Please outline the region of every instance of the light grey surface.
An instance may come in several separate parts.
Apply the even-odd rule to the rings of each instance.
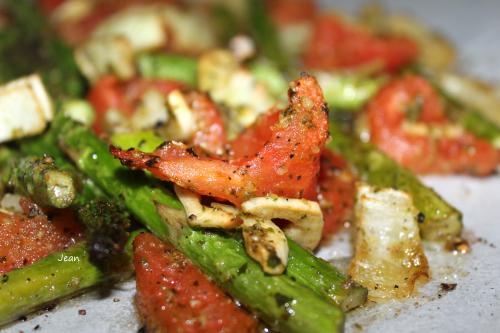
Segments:
[[[474,179],[466,177],[429,177],[424,180],[463,211],[467,237],[474,242],[470,256],[452,256],[430,246],[426,249],[431,265],[432,281],[421,289],[419,295],[402,302],[390,302],[357,310],[347,317],[346,332],[500,332],[500,176],[483,179]],[[395,10],[403,10],[417,16],[446,34],[459,48],[462,67],[468,72],[487,80],[500,82],[500,1],[431,0],[419,1],[395,1],[380,1]],[[102,299],[95,294],[83,296],[60,305],[53,311],[44,313],[5,329],[8,333],[32,332],[37,325],[41,325],[35,332],[66,332],[79,333],[122,332],[136,332],[139,327],[133,306],[134,282],[130,281],[121,286],[108,297]],[[351,252],[348,241],[343,236],[344,240],[321,250],[320,254],[327,259],[344,257]],[[347,10],[356,10],[363,1],[322,1],[330,6],[334,5]],[[439,291],[440,282],[458,282],[457,289],[447,294]],[[79,309],[86,309],[86,315],[79,315]]]

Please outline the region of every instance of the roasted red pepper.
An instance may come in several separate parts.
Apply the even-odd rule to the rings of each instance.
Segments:
[[[136,273],[137,293],[136,297],[138,310],[144,321],[148,331],[157,332],[204,332],[209,333],[228,332],[257,332],[257,321],[250,315],[240,308],[219,288],[212,282],[181,253],[171,246],[162,242],[151,234],[140,234],[134,241],[134,264]]]

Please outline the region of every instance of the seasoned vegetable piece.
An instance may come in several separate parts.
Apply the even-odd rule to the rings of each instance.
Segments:
[[[63,250],[72,245],[78,240],[82,239],[83,233],[81,228],[75,221],[75,217],[70,210],[55,210],[51,215],[51,220],[49,221],[46,215],[34,204],[25,199],[21,199],[21,203],[26,215],[15,213],[0,212],[0,256],[0,274],[28,265],[52,253]]]
[[[260,264],[263,271],[271,275],[281,275],[285,270],[287,265],[289,249],[286,236],[283,232],[271,219],[259,218],[243,215],[242,217],[243,223],[241,227],[246,253]]]
[[[91,287],[107,281],[108,276],[103,275],[101,271],[89,262],[85,246],[80,244],[63,251],[54,253],[49,256],[21,269],[14,270],[0,276],[0,326],[20,318],[28,313],[42,308],[58,299],[81,293]]]
[[[171,116],[166,125],[156,130],[166,139],[187,142],[200,148],[210,155],[225,155],[226,133],[223,120],[215,103],[205,94],[194,91],[189,93],[182,93],[177,89],[168,94],[167,101]]]
[[[282,227],[283,230],[288,237],[296,242],[304,248],[312,251],[316,248],[320,240],[323,227],[323,217],[319,206],[317,202],[300,199],[294,199],[270,196],[265,197],[259,197],[253,198],[242,203],[242,212],[251,214],[256,217],[271,220],[276,219],[285,220],[290,223]]]
[[[186,228],[182,223],[184,218],[179,219],[179,213],[165,206],[159,205],[158,210],[173,233],[169,239],[218,283],[235,298],[255,313],[273,329],[288,332],[341,332],[343,317],[342,311],[324,298],[320,297],[309,289],[307,284],[299,284],[286,273],[281,275],[269,275],[262,271],[258,264],[249,258],[239,240],[233,236],[209,231],[200,232],[194,229]],[[315,257],[308,252],[304,250],[312,261]],[[335,286],[329,285],[334,289],[343,287],[336,284]],[[317,271],[312,278],[319,276]],[[329,278],[324,275],[318,279]],[[299,261],[304,262],[302,257]]]
[[[197,81],[198,59],[179,55],[158,53],[160,54],[150,54],[146,53],[138,56],[137,61],[137,66],[142,77],[153,79],[170,80],[181,82],[191,86],[196,86]]]
[[[38,74],[24,77],[19,78],[0,87],[0,142],[3,142],[23,137],[36,135],[41,133],[52,119],[54,113],[52,102]]]
[[[210,206],[202,205],[200,195],[175,185],[175,193],[182,204],[186,213],[188,224],[193,227],[216,228],[229,229],[238,228],[242,223],[238,217],[239,211],[233,206],[212,202]]]
[[[322,153],[321,160],[320,175],[318,181],[318,198],[323,214],[324,219],[323,238],[330,236],[342,226],[346,222],[351,221],[352,218],[355,198],[355,186],[356,178],[345,159],[342,156],[327,150]]]
[[[158,123],[167,121],[167,111],[163,106],[166,95],[175,89],[182,88],[183,84],[172,81],[148,79],[137,79],[125,82],[121,82],[114,76],[103,76],[92,88],[88,96],[90,102],[96,111],[96,120],[94,124],[94,128],[97,133],[105,131],[113,132],[119,130],[143,129],[141,128],[129,128],[133,126],[149,125],[152,127]],[[146,109],[141,114],[141,107]],[[129,117],[132,117],[132,123],[130,123]]]
[[[149,332],[157,332],[257,332],[257,321],[250,315],[236,305],[232,299],[227,296],[182,254],[176,250],[173,246],[166,244],[151,234],[144,233],[136,237],[134,241],[134,264],[136,272],[137,296],[137,306]]]
[[[307,67],[321,69],[352,68],[363,66],[377,66],[380,70],[389,71],[394,71],[414,61],[418,56],[419,52],[415,43],[409,39],[402,37],[377,37],[359,27],[350,24],[333,15],[321,15],[315,21],[314,32],[304,60]]]
[[[378,300],[411,296],[414,289],[416,281],[420,279],[426,281],[429,276],[429,269],[427,259],[424,253],[418,229],[418,211],[413,205],[412,198],[406,193],[390,189],[379,189],[366,185],[361,185],[358,189],[356,207],[356,236],[355,255],[349,271],[353,279],[369,289],[369,299]]]
[[[364,143],[353,136],[345,135],[336,123],[331,123],[331,131],[335,134],[332,141],[327,145],[330,149],[341,154],[353,167],[359,179],[373,186],[384,188],[391,188],[409,193],[413,197],[415,206],[422,213],[419,225],[421,234],[424,239],[445,241],[453,237],[460,236],[462,229],[462,216],[460,212],[444,200],[435,192],[426,186],[412,173],[388,157],[369,143]]]
[[[111,147],[112,154],[121,160],[122,164],[131,168],[148,170],[158,178],[171,181],[200,194],[227,200],[238,205],[249,198],[271,194],[293,198],[307,197],[314,188],[319,170],[319,157],[328,135],[327,120],[327,109],[324,103],[322,92],[315,79],[310,76],[305,76],[291,83],[289,92],[290,106],[280,113],[280,120],[272,129],[272,137],[255,156],[229,162],[197,156],[185,146],[177,143],[168,143],[150,155],[136,150],[123,151],[117,148]]]
[[[61,141],[65,150],[81,170],[99,184],[110,195],[123,201],[128,209],[157,236],[164,240],[169,240],[212,278],[217,279],[232,296],[238,299],[245,305],[262,313],[264,320],[284,329],[300,332],[307,331],[336,331],[341,325],[342,317],[335,311],[318,303],[318,299],[311,298],[309,294],[311,290],[323,300],[333,304],[339,304],[344,309],[351,309],[364,303],[366,296],[366,289],[354,284],[329,263],[316,257],[293,242],[289,241],[290,250],[288,267],[285,272],[286,278],[282,276],[268,277],[246,254],[240,241],[229,236],[204,230],[190,228],[185,221],[185,216],[180,203],[166,191],[150,186],[146,180],[132,174],[128,176],[123,167],[109,154],[107,145],[96,137],[89,129],[83,126],[68,122],[61,132]],[[295,315],[291,317],[283,317],[286,303],[277,303],[272,293],[264,292],[263,289],[278,292],[291,298],[299,300],[294,306]],[[161,207],[165,220],[160,217],[155,208],[155,203]]]
[[[92,263],[105,272],[118,271],[124,267],[129,260],[128,256],[124,251],[126,243],[129,238],[129,233],[127,229],[130,225],[130,219],[128,213],[119,205],[112,201],[101,199],[99,200],[92,200],[79,208],[78,213],[78,219],[86,226],[86,238],[89,250],[89,257]]]
[[[418,173],[467,173],[484,176],[494,172],[499,162],[498,153],[491,144],[465,131],[461,126],[450,123],[446,116],[443,104],[430,84],[422,78],[417,76],[407,76],[393,81],[383,88],[367,106],[367,110],[370,127],[370,139],[382,150],[404,166]]]
[[[54,160],[47,156],[42,158],[36,157],[25,157],[20,159],[13,167],[9,184],[13,187],[14,191],[22,195],[30,197],[36,203],[44,207],[66,208],[72,204],[76,196],[76,186],[74,178],[69,172],[61,170],[55,165]]]

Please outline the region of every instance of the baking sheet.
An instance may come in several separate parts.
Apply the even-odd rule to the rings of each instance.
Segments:
[[[435,189],[464,213],[465,235],[472,245],[472,252],[466,256],[444,253],[432,245],[427,245],[426,250],[431,266],[432,281],[421,288],[418,295],[403,301],[395,301],[376,305],[370,304],[347,315],[346,332],[496,332],[500,331],[500,176],[481,179],[466,177],[451,176],[447,177],[425,177],[424,181]],[[500,82],[500,1],[435,0],[431,1],[395,1],[379,1],[394,10],[402,10],[419,18],[446,34],[458,46],[461,66],[468,72],[486,80]],[[88,333],[113,332],[136,332],[140,327],[133,304],[135,282],[132,280],[119,285],[107,295],[100,295],[95,292],[65,302],[52,309],[30,317],[24,321],[19,321],[2,330],[9,333],[26,332],[57,332]],[[343,264],[351,252],[347,235],[340,235],[318,253],[322,257]],[[357,10],[364,1],[322,1],[323,5],[350,11]],[[449,292],[442,291],[439,283],[444,283],[457,283],[456,290]]]

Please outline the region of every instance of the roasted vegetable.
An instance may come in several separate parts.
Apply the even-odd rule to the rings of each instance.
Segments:
[[[96,186],[94,182],[88,178],[83,176],[66,157],[59,147],[58,142],[58,135],[62,127],[68,120],[63,112],[58,112],[51,124],[50,128],[43,135],[22,140],[18,145],[21,155],[28,156],[41,156],[48,155],[52,158],[59,169],[65,172],[69,172],[73,177],[78,192],[74,202],[74,206],[79,206],[84,204],[90,200],[104,196],[102,190]]]
[[[341,155],[333,153],[331,150],[326,150],[322,153],[321,160],[320,174],[318,181],[318,200],[323,213],[324,224],[323,231],[323,238],[327,238],[333,234],[347,222],[352,222],[356,189],[355,184],[357,180],[350,165]]]
[[[180,220],[173,218],[180,215],[183,222],[184,220],[181,204],[165,192],[157,188],[151,188],[145,180],[127,173],[107,151],[106,145],[98,139],[86,128],[69,123],[61,133],[61,138],[66,150],[77,164],[80,169],[97,182],[111,195],[124,201],[127,208],[156,235],[165,240],[171,238],[184,241],[175,245],[184,253],[212,277],[216,274],[222,274],[218,277],[226,284],[230,284],[229,289],[236,282],[232,279],[227,279],[229,270],[226,271],[220,261],[232,258],[234,253],[238,253],[238,265],[234,261],[235,273],[246,263],[248,268],[252,264],[251,274],[247,275],[243,269],[240,275],[248,283],[254,283],[261,280],[265,285],[275,280],[267,280],[259,268],[246,255],[242,245],[236,240],[208,231],[199,231],[183,226],[181,231],[186,233],[187,238],[179,237],[179,231],[174,222]],[[363,303],[366,296],[366,290],[354,284],[349,284],[347,279],[328,263],[312,255],[298,246],[289,242],[290,252],[289,262],[286,275],[299,282],[301,286],[306,286],[329,301],[341,304],[343,308],[350,309]],[[174,223],[174,227],[164,223],[156,211],[155,202],[163,207],[171,207],[169,211],[169,222]],[[214,247],[216,257],[199,246],[200,242]],[[238,293],[245,293],[246,288],[242,286]],[[259,290],[257,299],[267,296],[261,295]],[[275,301],[266,304],[274,307]],[[249,291],[247,300],[254,291]],[[300,293],[308,291],[300,289]]]
[[[96,120],[93,126],[94,130],[98,133],[105,131],[112,133],[119,132],[150,129],[156,126],[164,124],[168,119],[168,113],[165,105],[167,95],[174,90],[182,88],[183,84],[173,81],[149,79],[135,79],[123,82],[114,76],[104,76],[96,82],[90,91],[88,98],[96,112]]]
[[[343,133],[341,128],[333,121],[330,126],[333,139],[327,146],[342,155],[354,168],[360,179],[373,186],[384,188],[391,188],[409,193],[413,198],[416,207],[423,214],[419,225],[421,234],[424,239],[445,241],[451,237],[460,236],[462,229],[462,216],[460,212],[445,201],[435,192],[421,183],[419,179],[408,170],[402,167],[371,145],[360,141],[354,137]]]
[[[127,173],[107,151],[106,145],[85,128],[69,122],[61,133],[61,143],[65,150],[83,171],[100,185],[110,195],[124,202],[127,208],[142,222],[161,239],[170,241],[229,292],[251,310],[257,312],[270,324],[289,331],[337,331],[342,324],[342,312],[335,305],[306,289],[285,276],[270,277],[265,275],[257,264],[248,257],[239,240],[207,231],[193,230],[186,225],[178,226],[179,221],[184,223],[186,219],[180,203],[172,196],[160,188],[149,187],[147,180]],[[346,292],[341,285],[329,286],[341,293]],[[156,206],[162,207],[166,221],[157,213]],[[285,316],[291,310],[295,311],[293,316]],[[355,303],[359,304],[362,299],[358,297]]]
[[[4,274],[14,269],[18,269],[31,264],[55,252],[61,251],[73,245],[83,238],[83,230],[75,221],[74,214],[69,210],[56,210],[51,213],[50,219],[43,213],[39,207],[25,198],[18,199],[18,204],[21,208],[22,212],[11,213],[4,211],[0,211],[0,233],[2,236],[0,239],[0,274]]]
[[[443,74],[438,74],[436,80],[443,91],[456,100],[468,107],[475,110],[483,115],[487,119],[500,128],[500,91],[497,87],[460,75],[448,73],[441,73]]]
[[[0,87],[0,142],[8,141],[14,139],[40,134],[46,127],[48,122],[52,120],[54,112],[52,102],[39,76],[37,75],[30,75],[10,82]]]
[[[95,266],[90,263],[85,245],[74,245],[67,250],[55,253],[26,267],[3,274],[0,278],[0,325],[5,324],[54,301],[61,298],[71,296],[82,292],[88,288],[105,281],[107,277]]]
[[[146,54],[139,55],[137,59],[137,63],[141,77],[150,78],[179,81],[195,87],[197,83],[197,61],[196,59],[184,56],[169,54],[152,54],[144,53]]]
[[[262,80],[258,80],[250,71],[241,65],[236,57],[228,51],[224,50],[213,50],[202,55],[199,60],[198,71],[198,88],[202,91],[207,92],[214,101],[230,110],[226,115],[227,121],[227,130],[231,139],[244,128],[250,125],[262,114],[266,112],[276,103],[274,97],[266,87]]]
[[[161,332],[181,331],[186,332],[219,332],[224,331],[253,332],[257,331],[257,321],[242,309],[210,280],[181,253],[172,246],[167,244],[150,234],[145,233],[138,236],[134,241],[134,262],[136,274],[137,294],[136,299],[138,308],[148,331]]]
[[[417,280],[426,280],[429,276],[429,269],[427,259],[424,253],[418,229],[419,212],[413,205],[412,198],[406,193],[391,189],[379,189],[362,184],[358,189],[355,213],[356,217],[356,226],[355,255],[349,271],[353,279],[369,289],[369,297],[372,301],[411,296]]]
[[[128,214],[124,208],[109,200],[100,199],[91,201],[79,208],[78,213],[79,220],[86,226],[86,238],[90,261],[105,272],[116,271],[122,270],[129,260],[128,255],[124,252],[124,248],[129,237],[129,233],[127,230],[130,226],[130,220]]]
[[[13,187],[14,191],[22,195],[30,197],[36,203],[44,207],[65,208],[70,206],[76,198],[76,187],[74,178],[69,172],[61,170],[55,165],[54,160],[50,157],[46,156],[42,158],[36,157],[25,157],[20,159],[12,169],[9,184]]]
[[[250,310],[254,312],[272,328],[289,332],[322,332],[329,331],[336,332],[341,331],[342,321],[342,311],[304,286],[297,283],[287,275],[268,275],[263,272],[257,263],[248,258],[245,250],[239,241],[229,235],[223,235],[210,231],[199,232],[183,225],[185,217],[182,212],[176,212],[166,206],[160,205],[159,211],[174,234],[169,239],[221,286]]]
[[[323,91],[326,101],[330,107],[337,108],[344,110],[359,110],[377,91],[380,87],[384,79],[378,78],[368,78],[353,74],[345,74],[323,71],[319,71],[314,73]]]

